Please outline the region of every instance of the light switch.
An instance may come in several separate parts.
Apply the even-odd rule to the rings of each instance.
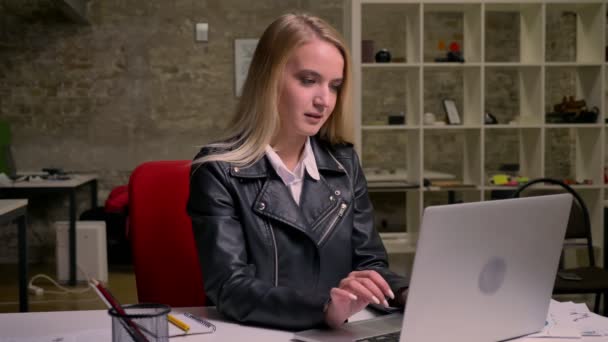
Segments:
[[[196,35],[196,41],[203,42],[207,42],[208,40],[208,23],[196,23],[195,27]]]

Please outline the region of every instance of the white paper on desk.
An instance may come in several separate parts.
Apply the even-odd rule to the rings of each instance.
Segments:
[[[573,319],[577,327],[583,336],[608,336],[608,318],[601,316],[591,312],[586,313],[577,313]]]
[[[195,320],[188,317],[182,313],[172,313],[173,316],[188,325],[190,328],[187,333],[182,330],[169,322],[169,337],[188,335],[199,334],[208,334],[214,332],[214,329],[212,325],[207,326],[202,324]],[[202,317],[199,317],[207,322],[209,322]]]
[[[561,303],[554,300],[551,300],[545,326],[540,332],[526,336],[528,338],[560,338],[579,339],[582,337],[579,329],[571,317],[571,307],[565,303]]]
[[[563,302],[559,304],[561,308],[568,313],[568,316],[582,336],[603,336],[604,334],[601,328],[603,323],[597,321],[593,316],[596,314],[591,313],[588,307],[584,304],[580,303],[567,302]]]

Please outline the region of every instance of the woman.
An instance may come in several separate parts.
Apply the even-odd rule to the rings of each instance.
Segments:
[[[350,98],[350,56],[339,33],[323,20],[309,15],[287,14],[278,18],[264,32],[255,51],[237,110],[226,139],[202,149],[193,165],[188,210],[192,220],[207,295],[221,313],[239,322],[291,329],[304,329],[326,324],[334,328],[371,303],[389,306],[388,299],[395,305],[402,304],[401,294],[407,287],[406,280],[389,271],[385,249],[373,225],[372,208],[358,158],[346,137]]]

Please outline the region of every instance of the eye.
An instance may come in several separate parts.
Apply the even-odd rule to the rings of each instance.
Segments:
[[[342,83],[333,83],[331,85],[330,83],[330,88],[333,92],[337,92],[336,93],[340,91],[342,87]]]
[[[300,81],[303,85],[311,85],[315,83],[317,81],[313,78],[309,77],[302,77],[301,76]]]

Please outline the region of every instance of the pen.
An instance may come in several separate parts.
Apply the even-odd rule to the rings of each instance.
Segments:
[[[129,318],[124,310],[118,302],[106,288],[102,286],[100,282],[95,279],[91,278],[90,281],[95,287],[98,291],[98,294],[101,294],[103,298],[105,303],[108,304],[117,312],[119,320],[123,323],[123,325],[131,337],[137,342],[148,342],[148,340],[145,336],[133,321]]]
[[[174,316],[170,314],[167,315],[169,322],[170,322],[185,332],[188,332],[190,328],[189,325],[178,319]]]

